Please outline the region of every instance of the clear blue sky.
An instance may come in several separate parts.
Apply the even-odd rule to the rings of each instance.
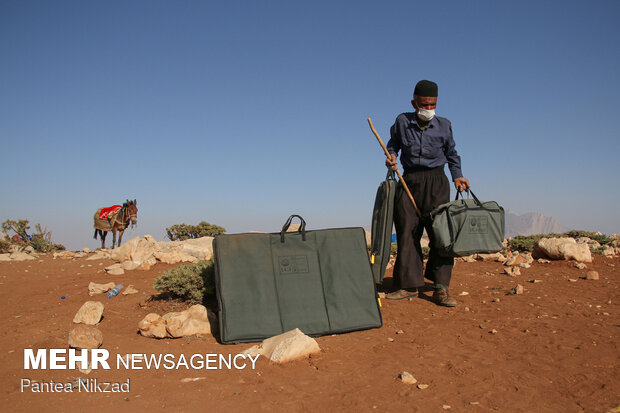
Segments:
[[[257,230],[276,231],[291,213],[304,215],[310,228],[369,226],[376,187],[385,176],[384,156],[365,120],[369,116],[386,142],[395,116],[410,109],[412,89],[418,79],[431,79],[439,83],[438,115],[450,118],[464,171],[478,197],[495,201],[519,213],[534,211],[553,217],[567,227],[613,233],[620,232],[619,154],[620,73],[620,2],[460,1],[245,1],[241,2],[169,1],[0,1],[0,221],[22,218],[49,227],[55,240],[73,249],[100,245],[92,237],[92,216],[97,208],[137,198],[139,227],[125,233],[125,239],[148,233],[163,241],[166,227],[180,222],[195,224],[203,220],[226,227],[229,233]]]

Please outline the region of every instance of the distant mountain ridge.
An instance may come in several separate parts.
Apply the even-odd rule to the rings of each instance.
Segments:
[[[522,235],[528,235],[554,233],[562,233],[568,231],[569,229],[561,224],[554,217],[548,217],[536,212],[530,212],[520,215],[516,214],[514,211],[508,210],[505,215],[506,233],[506,238]]]

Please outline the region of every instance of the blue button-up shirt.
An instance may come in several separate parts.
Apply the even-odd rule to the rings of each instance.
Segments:
[[[405,170],[412,169],[433,168],[442,166],[447,163],[453,180],[462,176],[460,156],[456,152],[450,121],[442,117],[434,116],[423,131],[419,126],[415,112],[401,113],[390,130],[391,138],[386,146],[389,152],[397,155],[402,150],[400,160]]]

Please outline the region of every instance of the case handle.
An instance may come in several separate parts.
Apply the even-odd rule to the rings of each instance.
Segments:
[[[290,226],[294,217],[299,218],[301,223],[298,232],[300,232],[302,236],[302,241],[306,241],[306,223],[304,219],[300,216],[295,214],[292,214],[287,220],[283,226],[280,233],[281,237],[281,242],[284,243],[284,235]]]
[[[477,205],[482,206],[482,204],[479,200],[475,195],[471,189],[468,189],[466,192],[472,196]],[[464,199],[463,193],[462,192],[464,191],[458,190],[455,199],[455,201],[458,200],[458,196],[461,195],[461,198]]]

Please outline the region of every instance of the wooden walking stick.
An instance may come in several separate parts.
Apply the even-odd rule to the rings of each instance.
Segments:
[[[422,215],[408,187],[397,167],[396,169],[396,173],[415,209],[419,217],[422,218]],[[372,131],[379,142],[385,153],[387,157],[391,159],[391,155],[387,149],[384,143],[375,129],[370,118],[368,118],[368,123]]]

